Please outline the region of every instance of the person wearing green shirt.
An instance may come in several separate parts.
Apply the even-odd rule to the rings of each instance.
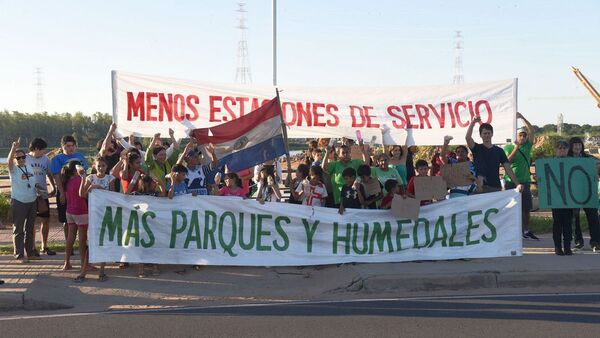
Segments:
[[[166,148],[162,144],[160,137],[160,133],[154,135],[154,137],[144,156],[144,160],[148,168],[148,171],[150,175],[155,177],[166,186],[166,175],[170,174],[172,166],[177,162],[179,151],[179,146],[174,136],[174,131],[169,128],[169,132],[173,146],[174,152],[167,158]]]
[[[323,163],[323,169],[331,176],[331,180],[333,187],[333,192],[335,207],[338,208],[341,200],[341,190],[345,183],[342,173],[347,168],[352,168],[357,170],[359,166],[369,161],[368,147],[363,144],[362,140],[360,140],[359,145],[362,151],[362,160],[351,158],[351,152],[350,147],[343,145],[338,148],[338,161],[328,161],[332,152],[332,147],[326,147],[326,154]]]
[[[517,138],[515,143],[508,144],[504,147],[504,151],[510,163],[511,168],[519,182],[523,185],[522,196],[522,216],[523,238],[526,239],[540,240],[529,229],[530,212],[532,208],[532,196],[530,188],[531,178],[530,170],[532,149],[534,140],[534,131],[532,125],[521,114],[517,112],[516,119],[520,119],[524,122],[525,127],[519,129],[517,133]],[[509,176],[504,174],[505,185],[505,189],[510,189],[516,187]]]
[[[385,187],[385,182],[391,179],[395,180],[403,185],[404,179],[394,167],[389,165],[389,156],[383,152],[376,157],[376,161],[377,167],[371,167],[371,176],[379,180],[379,182]],[[384,188],[384,194],[388,192]]]

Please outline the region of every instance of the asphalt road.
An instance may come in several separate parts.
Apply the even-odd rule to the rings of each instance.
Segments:
[[[95,336],[112,337],[192,337],[219,337],[223,336],[262,337],[430,337],[600,337],[600,293],[560,294],[491,295],[406,298],[394,299],[308,302],[299,302],[287,304],[253,304],[143,311],[126,311],[118,313],[87,313],[28,315],[24,312],[15,317],[8,313],[0,314],[0,337],[30,336],[35,337]]]

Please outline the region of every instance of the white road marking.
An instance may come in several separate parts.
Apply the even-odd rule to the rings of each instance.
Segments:
[[[257,303],[221,305],[199,306],[166,307],[162,308],[123,310],[115,310],[56,314],[21,316],[16,316],[0,318],[0,321],[53,318],[90,316],[99,315],[128,314],[162,312],[173,312],[188,311],[205,310],[229,308],[242,308],[263,307],[299,305],[319,305],[321,304],[375,302],[402,301],[417,301],[440,300],[467,299],[486,299],[509,298],[536,298],[553,296],[560,297],[600,296],[600,292],[583,292],[581,293],[537,293],[470,295],[432,296],[389,298],[325,300],[311,300],[289,301],[262,303]]]

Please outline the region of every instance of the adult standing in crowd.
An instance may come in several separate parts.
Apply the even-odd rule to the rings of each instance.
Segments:
[[[598,214],[598,209],[594,208],[585,208],[583,209],[587,219],[590,236],[590,246],[594,252],[600,252],[600,228]],[[584,150],[583,140],[578,137],[572,137],[569,141],[570,146],[568,152],[568,157],[591,157]],[[580,249],[584,248],[584,242],[580,222],[580,209],[573,209],[573,221],[575,229],[575,248]]]
[[[31,141],[29,148],[30,151],[27,155],[26,163],[32,167],[37,195],[37,217],[41,219],[40,231],[41,235],[41,252],[47,255],[55,255],[56,253],[48,247],[48,240],[50,220],[49,198],[54,196],[56,191],[56,186],[50,168],[50,160],[44,151],[47,147],[47,142],[41,138],[36,138]],[[47,186],[47,178],[52,186],[52,191],[48,193]],[[35,231],[34,229],[34,247],[35,245]],[[36,256],[40,254],[36,251]]]
[[[167,149],[160,143],[160,134],[155,134],[151,144],[145,154],[144,160],[148,168],[148,172],[166,186],[167,181],[165,176],[170,173],[173,165],[176,163],[179,153],[179,146],[174,137],[174,131],[169,128],[169,133],[174,150],[172,154],[168,157],[167,154]]]
[[[88,167],[86,160],[83,154],[77,152],[77,143],[74,137],[70,135],[66,135],[62,137],[61,142],[62,153],[58,154],[52,158],[50,167],[57,189],[56,196],[58,216],[59,222],[63,223],[63,228],[66,241],[68,233],[66,214],[66,197],[64,189],[64,185],[62,181],[61,172],[62,167],[70,161],[75,160],[80,161],[86,171]]]
[[[368,151],[361,140],[358,145],[361,147],[363,160],[353,159],[351,157],[350,147],[346,145],[343,145],[338,148],[338,161],[329,161],[331,153],[331,147],[326,147],[326,155],[323,164],[323,169],[331,176],[331,180],[333,187],[333,191],[335,207],[338,208],[341,202],[341,190],[345,183],[343,172],[346,168],[352,168],[356,171],[360,165],[371,162],[368,153]]]
[[[19,149],[20,139],[13,143],[10,151],[8,155],[8,163],[11,185],[11,208],[13,219],[13,237],[14,257],[21,263],[26,263],[30,260],[35,260],[40,258],[35,255],[35,250],[33,236],[36,214],[36,201],[35,180],[32,167],[26,161],[26,155],[24,151]]]
[[[188,193],[195,195],[208,195],[209,193],[207,182],[208,177],[212,170],[217,167],[218,161],[214,148],[210,144],[206,149],[210,156],[212,161],[208,164],[201,164],[202,152],[198,151],[193,142],[189,142],[186,146],[182,154],[176,163],[183,165],[183,160],[185,159],[188,171],[185,181]]]
[[[523,187],[522,194],[522,220],[523,238],[526,239],[540,240],[535,234],[529,230],[530,214],[533,203],[530,187],[531,181],[531,175],[530,170],[532,149],[535,138],[533,128],[529,121],[521,114],[517,112],[516,119],[521,119],[526,127],[518,129],[516,142],[505,145],[504,151],[510,163],[511,168],[519,181]],[[505,189],[513,189],[517,187],[508,174],[504,174]]]
[[[481,122],[481,117],[474,117],[469,126],[465,137],[470,150],[473,154],[474,163],[477,176],[483,183],[483,193],[501,191],[502,189],[499,176],[499,165],[503,166],[506,172],[519,191],[522,191],[522,186],[512,170],[508,158],[502,149],[492,143],[493,131],[493,127],[487,123],[481,123],[479,129],[479,133],[483,143],[481,144],[475,142],[472,137],[473,128],[475,124]]]

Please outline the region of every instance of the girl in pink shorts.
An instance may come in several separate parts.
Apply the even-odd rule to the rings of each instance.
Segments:
[[[79,196],[79,191],[82,181],[80,174],[85,175],[84,169],[79,161],[70,161],[62,170],[62,181],[65,185],[64,189],[65,193],[67,206],[66,211],[68,232],[63,270],[68,270],[72,269],[70,258],[77,233],[79,233],[79,249],[81,257],[81,271],[75,281],[80,282],[84,280],[86,269],[96,269],[88,265],[87,246],[88,211],[87,200]]]

